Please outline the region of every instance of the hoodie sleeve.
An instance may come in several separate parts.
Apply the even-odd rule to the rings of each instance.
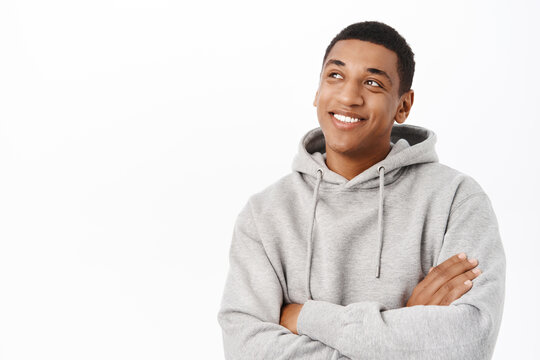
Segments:
[[[450,213],[447,227],[437,265],[458,253],[465,252],[469,258],[477,258],[482,273],[473,280],[473,288],[448,306],[423,305],[387,310],[379,302],[365,301],[342,306],[323,301],[308,300],[301,311],[297,323],[298,332],[336,349],[342,354],[352,359],[398,359],[491,359],[502,318],[505,289],[506,260],[498,228],[498,224],[490,201],[484,192],[469,195],[454,206]]]
[[[225,358],[233,360],[294,359],[316,360],[345,359],[338,351],[322,343],[307,336],[296,335],[279,324],[283,299],[283,291],[278,278],[261,242],[257,234],[256,226],[252,216],[249,200],[240,213],[235,223],[229,255],[229,268],[220,309],[218,313],[218,321],[222,329]]]

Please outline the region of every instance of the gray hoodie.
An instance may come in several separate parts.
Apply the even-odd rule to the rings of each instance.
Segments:
[[[419,126],[394,124],[391,135],[391,150],[386,158],[349,180],[326,168],[325,138],[320,128],[311,129],[302,139],[290,173],[249,198],[236,219],[229,254],[229,269],[218,315],[226,359],[491,359],[502,319],[505,293],[506,260],[495,214],[488,196],[473,178],[440,163],[435,150],[436,136],[433,131]],[[406,307],[407,302],[417,284],[424,279],[430,268],[461,252],[465,252],[469,258],[477,258],[482,274],[473,280],[472,289],[448,306],[422,305]],[[297,321],[298,336],[279,324],[282,306],[289,303],[304,304]]]

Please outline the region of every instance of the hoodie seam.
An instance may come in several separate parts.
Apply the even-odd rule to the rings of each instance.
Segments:
[[[471,199],[479,196],[486,195],[485,192],[478,192],[469,195],[463,199],[459,202],[457,204],[451,211],[449,215],[449,218],[455,212],[463,205]]]
[[[321,183],[319,188],[319,192],[331,193],[334,192],[336,193],[345,192],[372,191],[379,191],[379,185],[372,187],[368,188],[364,188],[354,187],[347,189],[336,189],[336,190],[326,187]],[[390,182],[384,185],[385,188],[390,187],[399,181],[404,175],[410,171],[410,165],[401,167],[400,175],[398,175]],[[313,181],[311,177],[306,177],[311,185],[315,186],[317,182],[311,182]],[[343,186],[341,185],[335,185],[338,186]],[[324,175],[323,180],[324,182]]]
[[[264,242],[260,234],[256,220],[251,203],[252,202],[248,201],[249,208],[251,216],[252,219],[254,224],[255,230],[257,234],[257,237],[260,241],[261,246],[264,252],[265,256],[269,263],[281,287],[283,296],[284,298],[286,293],[287,296],[287,300],[289,298],[288,289],[284,288],[284,287],[280,278],[274,266],[274,265],[269,257],[265,247]]]

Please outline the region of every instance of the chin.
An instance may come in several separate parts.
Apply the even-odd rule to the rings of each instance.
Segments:
[[[328,141],[327,143],[327,147],[328,147],[334,152],[344,154],[352,154],[356,152],[358,150],[359,146],[358,142],[354,141],[340,141],[336,139],[331,137]]]

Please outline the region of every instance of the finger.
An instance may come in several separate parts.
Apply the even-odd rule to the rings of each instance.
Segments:
[[[460,275],[478,265],[478,261],[476,259],[471,263],[467,257],[462,258],[457,254],[439,265],[433,268],[431,272],[429,272],[425,279],[425,283],[422,286],[422,292],[426,292],[426,296],[430,298],[445,284],[455,277]]]
[[[457,263],[462,261],[462,260],[459,256],[462,254],[466,257],[467,256],[463,253],[457,254],[449,258],[442,263],[435,267],[431,267],[427,275],[424,280],[420,282],[415,290],[418,290],[418,292],[422,292],[434,279],[437,275],[430,275],[433,271],[433,269],[437,268],[438,272],[443,272],[453,264]]]
[[[472,280],[476,278],[481,274],[481,270],[478,268],[474,268],[454,278],[450,281],[442,286],[433,296],[431,300],[429,301],[429,305],[450,305],[454,301],[462,297],[465,293],[469,291],[472,286]],[[466,283],[466,281],[471,281],[471,283]]]
[[[453,266],[457,264],[462,263],[468,260],[467,254],[462,252],[462,253],[457,254],[449,258],[437,266],[436,267],[442,270],[446,270],[453,267]]]

